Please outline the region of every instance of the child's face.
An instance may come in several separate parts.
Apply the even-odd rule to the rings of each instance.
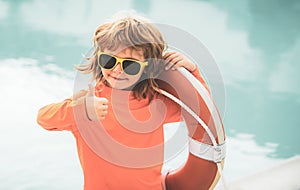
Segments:
[[[135,75],[128,75],[123,71],[121,66],[119,62],[116,67],[111,70],[109,70],[101,68],[103,75],[106,81],[110,84],[112,88],[121,89],[125,89],[130,87],[136,83],[140,78],[143,72],[144,68],[137,74]],[[133,59],[139,61],[144,61],[144,58],[143,53],[144,52],[135,50],[136,49],[129,48],[121,49],[121,48],[114,51],[109,51],[111,50],[104,49],[104,52],[115,56],[119,58],[124,58]]]

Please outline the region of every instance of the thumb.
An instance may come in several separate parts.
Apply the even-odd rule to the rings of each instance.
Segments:
[[[90,96],[88,97],[94,96],[94,88],[92,84],[90,84],[92,83],[88,84],[88,92],[86,96]]]

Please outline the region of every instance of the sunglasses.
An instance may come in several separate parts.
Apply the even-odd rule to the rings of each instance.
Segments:
[[[115,68],[119,62],[121,65],[122,70],[128,75],[135,75],[139,74],[142,69],[143,68],[148,65],[148,62],[144,62],[125,58],[125,59],[114,56],[100,51],[98,51],[98,65],[102,68],[107,70],[111,70]]]

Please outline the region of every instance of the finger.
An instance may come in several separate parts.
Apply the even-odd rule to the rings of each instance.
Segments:
[[[166,62],[169,63],[166,65],[168,69],[170,67],[169,64],[173,64],[177,64],[178,61],[182,59],[182,57],[181,57],[177,54],[173,54],[169,56],[166,58]]]
[[[175,57],[171,60],[170,60],[168,65],[166,66],[166,70],[172,69],[173,70],[174,70],[178,67],[183,65],[179,65],[179,63],[182,64],[182,58],[177,56]]]
[[[76,100],[82,97],[87,95],[87,91],[85,90],[80,90],[80,91],[74,94],[73,96],[73,100]]]
[[[176,57],[178,57],[178,54],[175,52],[173,52],[169,54],[164,58],[166,62],[171,62],[173,58],[174,59]]]
[[[173,66],[175,67],[170,68],[173,70],[177,70],[177,68],[182,67],[184,63],[184,61],[182,60],[178,60],[180,61],[177,61],[175,65]]]
[[[101,115],[100,117],[99,115],[99,120],[104,120],[105,119],[105,115]]]
[[[165,70],[170,70],[170,69],[174,70],[174,68],[176,65],[176,63],[169,62],[167,66],[166,64]]]
[[[88,84],[88,91],[87,96],[94,96],[94,88],[92,84],[90,84],[92,83]]]
[[[107,108],[99,107],[100,108],[96,108],[98,113],[101,114],[99,115],[107,114],[108,110]]]
[[[102,110],[107,110],[108,109],[108,105],[106,104],[102,104]]]
[[[165,70],[168,70],[173,67],[173,64],[169,63],[171,62],[168,62],[165,67]]]
[[[101,105],[108,105],[108,99],[103,97],[96,97],[95,95],[95,101]]]
[[[178,64],[181,60],[182,62],[182,58],[180,57],[174,57],[171,61],[172,64]]]
[[[165,65],[168,66],[169,65],[172,59],[172,54],[174,53],[170,53],[168,54],[163,57],[164,59]],[[170,67],[172,66],[169,66],[169,68]],[[167,68],[168,68],[168,67],[167,67]]]
[[[163,59],[167,59],[170,55],[174,54],[176,52],[167,52],[163,55]]]
[[[108,111],[106,110],[97,110],[97,115],[102,116],[103,116],[107,115]]]
[[[102,115],[105,116],[106,116],[108,112],[109,111],[105,110],[103,112],[102,110]]]

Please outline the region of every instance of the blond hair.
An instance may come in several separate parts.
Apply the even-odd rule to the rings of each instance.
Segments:
[[[93,73],[93,79],[106,83],[100,68],[97,63],[97,54],[98,50],[102,51],[105,49],[114,51],[120,47],[128,48],[132,48],[143,52],[144,57],[149,63],[145,70],[141,79],[133,89],[134,98],[145,98],[149,95],[152,97],[155,91],[154,89],[157,88],[154,77],[159,74],[159,72],[162,68],[162,55],[166,48],[166,43],[158,28],[148,20],[135,14],[125,14],[121,13],[113,17],[110,21],[100,25],[96,30],[94,34],[94,51],[88,59],[89,63],[76,66],[76,69],[84,73]]]

